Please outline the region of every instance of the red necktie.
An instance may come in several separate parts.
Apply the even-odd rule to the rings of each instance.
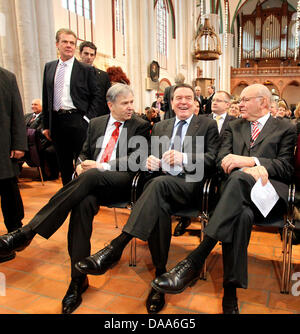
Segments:
[[[258,127],[259,122],[258,121],[255,121],[251,122],[251,135],[250,146],[252,147],[260,132],[260,129]]]
[[[110,159],[113,152],[114,148],[119,136],[119,127],[123,124],[120,122],[114,122],[115,127],[116,127],[112,134],[110,139],[108,143],[105,148],[104,153],[103,153],[100,161],[101,163],[108,162]]]

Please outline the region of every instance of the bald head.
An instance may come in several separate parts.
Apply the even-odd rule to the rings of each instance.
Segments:
[[[270,105],[271,103],[272,95],[270,91],[266,86],[259,84],[254,84],[247,87],[241,92],[240,99],[240,108],[241,116],[249,121],[255,121],[269,112]]]
[[[33,100],[32,101],[31,106],[32,110],[35,114],[39,114],[42,110],[42,100],[40,99],[35,99]]]

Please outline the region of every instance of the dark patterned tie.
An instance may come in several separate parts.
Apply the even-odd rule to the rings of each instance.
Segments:
[[[177,131],[175,136],[171,145],[171,149],[172,151],[175,147],[178,151],[181,151],[182,135],[182,129],[185,123],[187,122],[184,120],[180,120],[177,126]]]

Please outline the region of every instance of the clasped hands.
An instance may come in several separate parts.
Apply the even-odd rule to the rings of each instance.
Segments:
[[[161,160],[158,158],[152,155],[150,155],[147,159],[146,165],[149,171],[158,171],[161,167],[162,163],[162,159],[166,164],[173,166],[177,165],[182,166],[183,162],[183,155],[181,152],[174,150],[169,150],[164,153]]]
[[[92,160],[85,160],[82,162],[76,167],[76,171],[77,175],[79,175],[84,172],[90,169],[94,168],[98,168],[100,170],[104,170],[102,163]]]
[[[255,166],[255,161],[253,157],[248,157],[231,154],[226,155],[221,162],[221,166],[226,174],[230,174],[233,169],[238,168],[242,169],[242,171],[249,174],[253,176],[257,182],[260,177],[263,185],[265,185],[268,181],[268,173],[265,167],[263,166]]]

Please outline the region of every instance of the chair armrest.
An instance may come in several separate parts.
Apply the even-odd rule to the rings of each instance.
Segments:
[[[293,183],[289,185],[288,203],[287,214],[287,222],[293,229],[295,226],[294,221],[294,217],[295,199],[296,185]]]

